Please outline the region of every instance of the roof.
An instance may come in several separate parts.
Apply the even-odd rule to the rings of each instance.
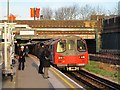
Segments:
[[[16,20],[12,22],[15,22],[13,23],[22,24],[26,24],[30,26],[28,27],[37,28],[87,28],[88,27],[89,28],[94,27],[98,27],[99,25],[97,21],[95,20],[86,20],[88,21],[84,20]],[[4,22],[3,20],[2,22]]]

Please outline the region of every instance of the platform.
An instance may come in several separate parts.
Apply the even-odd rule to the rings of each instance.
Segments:
[[[25,68],[24,70],[17,70],[16,73],[15,77],[13,81],[14,84],[10,84],[14,86],[11,86],[12,89],[13,88],[50,88],[48,89],[52,88],[50,89],[62,88],[66,89],[71,88],[77,88],[83,90],[84,88],[79,85],[68,77],[63,74],[58,70],[51,66],[49,69],[49,77],[51,78],[45,79],[43,78],[43,74],[38,74],[38,71],[39,59],[32,55],[29,55],[29,57],[26,57]],[[4,88],[6,88],[5,85],[4,84]],[[7,87],[8,88],[10,88],[11,87]],[[10,85],[9,83],[8,85]]]

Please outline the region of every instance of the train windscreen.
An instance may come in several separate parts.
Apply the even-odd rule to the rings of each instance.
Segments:
[[[74,50],[75,48],[75,41],[73,40],[67,40],[67,49],[70,50]]]
[[[65,45],[66,47],[66,41],[64,40],[60,41],[58,41],[57,46],[57,52],[60,53],[64,52],[66,49]]]
[[[85,52],[86,51],[86,47],[84,42],[81,40],[77,40],[77,50],[81,52]]]

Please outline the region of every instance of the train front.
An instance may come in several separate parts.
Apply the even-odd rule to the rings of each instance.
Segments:
[[[81,69],[79,68],[87,64],[88,62],[88,55],[87,46],[85,40],[81,39],[73,38],[75,39],[71,38],[73,39],[64,39],[57,41],[56,45],[56,49],[54,54],[55,58],[55,59],[54,61],[58,68],[59,67],[61,69],[63,69],[69,71],[73,71]]]

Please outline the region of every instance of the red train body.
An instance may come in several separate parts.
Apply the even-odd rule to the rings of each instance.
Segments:
[[[59,68],[61,69],[70,70],[68,71],[72,70],[71,71],[75,70],[79,70],[80,68],[81,67],[87,64],[88,64],[88,53],[87,46],[85,40],[84,40],[79,37],[73,36],[75,37],[71,36],[67,36],[69,37],[63,37],[65,38],[58,39],[54,41],[50,44],[51,58],[52,61],[51,62]]]

